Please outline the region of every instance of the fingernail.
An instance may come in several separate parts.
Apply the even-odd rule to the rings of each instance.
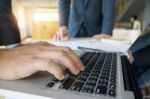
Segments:
[[[81,71],[84,71],[85,67],[83,66],[82,65]]]
[[[79,70],[76,70],[75,74],[79,74]]]

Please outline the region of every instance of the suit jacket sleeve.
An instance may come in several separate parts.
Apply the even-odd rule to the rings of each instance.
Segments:
[[[150,24],[143,32],[141,36],[137,39],[131,47],[130,49],[133,54],[134,60],[134,64],[138,66],[150,66],[150,51],[149,53],[150,49]]]
[[[114,27],[115,15],[115,0],[101,0],[103,1],[102,4],[102,18],[103,16],[102,24],[102,28],[101,33],[105,33],[111,35],[112,35],[113,25]]]
[[[59,25],[62,26],[68,26],[69,16],[70,9],[71,1],[72,0],[59,0]]]
[[[133,53],[134,53],[148,46],[150,46],[150,23],[147,27],[141,34],[137,39],[132,45],[130,48],[130,49],[132,52]]]
[[[16,20],[13,14],[12,15],[12,11],[11,4],[4,2],[4,0],[0,0],[0,44],[3,45],[7,45],[16,43],[20,43],[20,35]]]

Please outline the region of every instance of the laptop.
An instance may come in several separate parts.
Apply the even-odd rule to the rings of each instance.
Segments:
[[[129,62],[125,54],[119,52],[93,51],[75,51],[76,53],[80,58],[85,66],[85,70],[77,75],[76,76],[72,74],[65,68],[64,67],[65,79],[62,81],[57,80],[54,76],[46,72],[39,72],[35,74],[30,77],[18,80],[12,81],[8,81],[0,80],[0,94],[13,97],[21,97],[18,99],[25,99],[29,98],[32,99],[36,97],[36,99],[142,99],[142,97],[140,91],[137,86],[135,76],[132,67]]]

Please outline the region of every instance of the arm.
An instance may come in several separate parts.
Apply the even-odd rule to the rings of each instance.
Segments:
[[[133,43],[128,52],[129,52],[129,57],[130,55],[129,60],[132,60],[132,62],[135,62],[133,63],[139,66],[149,66],[150,64],[150,60],[149,56],[150,56],[149,52],[150,48],[150,24],[141,34],[135,42]],[[133,59],[132,57],[133,55]]]
[[[150,46],[150,26],[149,24],[146,28],[137,39],[132,45],[130,48],[130,49],[133,53],[138,51],[148,46]]]
[[[102,0],[102,22],[101,33],[99,34],[94,35],[92,38],[97,39],[106,38],[110,38],[111,37],[114,24],[115,18],[115,0]]]
[[[115,0],[101,0],[103,1],[102,6],[102,14],[103,18],[102,23],[102,29],[101,33],[108,34],[108,35],[112,35],[113,25],[114,27],[115,15]]]
[[[59,0],[59,23],[60,27],[64,26],[68,27],[69,16],[70,8],[71,0]]]
[[[13,14],[12,13],[11,2],[9,3],[7,3],[2,0],[0,0],[0,44],[7,45],[11,44],[20,43],[20,35],[16,20]]]
[[[71,0],[59,0],[59,25],[60,27],[58,32],[54,38],[55,39],[60,40],[58,39],[62,39],[66,36],[68,36],[68,28],[69,14],[70,10]]]

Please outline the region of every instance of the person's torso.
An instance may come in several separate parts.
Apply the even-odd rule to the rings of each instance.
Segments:
[[[102,21],[102,0],[72,0],[71,4],[70,15],[69,22],[69,26],[70,32],[74,33],[75,32],[71,30],[79,29],[82,24],[85,24],[85,28],[86,28],[88,32],[93,33],[100,33],[101,29]],[[90,34],[93,35],[95,34]]]
[[[74,16],[75,17],[79,17],[77,18],[87,20],[88,18],[89,21],[93,19],[94,20],[95,19],[96,20],[100,18],[102,13],[102,0],[72,0],[71,7],[71,15],[73,12],[74,14],[73,13]]]

